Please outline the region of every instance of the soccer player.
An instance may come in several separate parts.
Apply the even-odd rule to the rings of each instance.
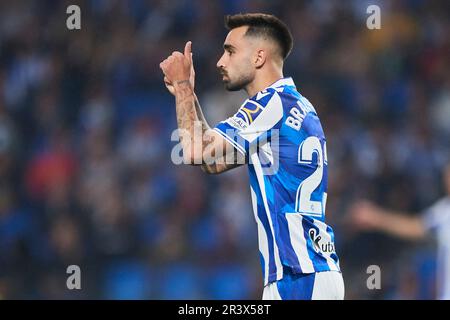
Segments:
[[[293,45],[291,33],[285,24],[273,15],[256,13],[226,16],[225,22],[229,31],[223,46],[224,52],[217,64],[226,89],[230,91],[245,90],[249,97],[232,117],[211,128],[204,118],[197,98],[194,92],[195,79],[190,42],[186,43],[184,53],[174,52],[160,64],[167,89],[175,96],[178,125],[185,161],[194,165],[200,165],[206,173],[220,173],[238,166],[244,163],[248,165],[251,194],[257,227],[260,253],[264,282],[263,299],[344,299],[344,284],[335,247],[334,232],[325,222],[325,209],[327,197],[327,166],[326,139],[316,111],[310,102],[298,92],[292,78],[283,76],[283,64]]]
[[[437,299],[450,300],[450,164],[449,162],[443,171],[443,178],[446,191],[446,195],[437,201],[423,212],[420,216],[413,216],[407,213],[397,212],[382,208],[368,201],[359,201],[352,206],[350,210],[350,222],[361,230],[378,230],[403,239],[414,241],[424,239],[428,236],[432,235],[436,236],[438,250],[437,259]]]

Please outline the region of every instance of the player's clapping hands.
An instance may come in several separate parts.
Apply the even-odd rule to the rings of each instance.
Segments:
[[[174,84],[180,81],[188,80],[193,90],[194,90],[195,80],[195,73],[193,65],[192,52],[191,47],[193,42],[188,41],[185,46],[184,50],[184,54],[175,50],[170,56],[160,63],[160,68],[162,69],[164,76],[164,82],[169,92],[175,95],[175,89]]]

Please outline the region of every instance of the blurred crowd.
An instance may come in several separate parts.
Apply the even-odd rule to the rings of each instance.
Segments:
[[[285,75],[293,77],[299,90],[317,109],[328,140],[329,180],[327,219],[335,230],[337,250],[346,284],[346,299],[434,299],[434,241],[414,245],[377,233],[357,233],[346,217],[349,206],[357,199],[367,198],[392,209],[418,213],[443,195],[440,171],[450,156],[450,10],[448,1],[403,0],[397,1],[350,1],[176,0],[97,0],[75,1],[0,1],[0,299],[261,299],[262,285],[256,230],[245,166],[218,176],[208,176],[197,167],[174,165],[171,159],[176,122],[174,100],[164,87],[158,63],[174,50],[181,50],[186,40],[192,40],[197,94],[211,126],[233,114],[245,97],[243,93],[228,93],[222,86],[216,67],[226,32],[223,23],[223,15],[241,12],[264,12],[278,15],[291,27],[295,46],[285,65]],[[366,268],[375,263],[382,271],[382,290],[368,290]],[[368,30],[366,7],[372,3],[381,7],[381,30]],[[67,7],[77,3],[81,9],[81,30],[66,29]],[[81,290],[67,290],[67,266],[78,265],[81,270]]]

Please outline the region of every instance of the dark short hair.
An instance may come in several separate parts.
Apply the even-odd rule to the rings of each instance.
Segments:
[[[247,13],[245,14],[225,15],[225,26],[230,30],[243,26],[248,26],[245,36],[267,37],[275,41],[279,46],[281,50],[280,53],[283,59],[286,59],[293,47],[293,39],[290,31],[285,23],[273,15],[260,13]]]

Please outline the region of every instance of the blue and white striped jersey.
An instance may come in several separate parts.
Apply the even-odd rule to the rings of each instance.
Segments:
[[[258,237],[261,261],[265,285],[269,283],[283,278],[283,272],[287,269],[294,273],[309,273],[334,270],[340,271],[338,258],[335,251],[334,234],[332,228],[325,223],[325,209],[327,197],[327,164],[326,141],[322,127],[316,112],[310,102],[297,91],[292,78],[283,78],[244,102],[235,115],[218,124],[215,129],[238,150],[245,155],[248,165],[254,213],[258,228]]]

